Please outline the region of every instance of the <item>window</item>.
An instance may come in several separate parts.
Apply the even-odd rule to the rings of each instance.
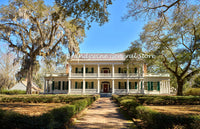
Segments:
[[[83,85],[83,82],[75,82],[75,89],[82,89]]]
[[[81,68],[76,67],[75,69],[75,73],[83,73],[83,67]]]
[[[160,82],[157,82],[157,90],[160,91]]]
[[[55,89],[61,90],[59,88],[59,84],[60,80],[59,82],[57,81],[53,81],[52,84],[52,90],[57,90]]]
[[[137,82],[135,82],[135,89],[137,89]]]
[[[86,82],[86,89],[94,89],[94,82]]]
[[[86,73],[94,73],[94,68],[93,67],[91,68],[86,68]]]
[[[68,90],[68,81],[63,81],[63,86],[62,84],[63,90]]]
[[[118,82],[118,89],[126,89],[127,87],[127,82]]]
[[[149,81],[148,84],[148,91],[153,91],[154,87],[153,89],[153,85],[154,83]]]
[[[119,67],[118,69],[118,73],[127,73],[127,69],[125,68],[123,68]]]
[[[134,73],[137,73],[137,68],[135,68],[134,71]]]

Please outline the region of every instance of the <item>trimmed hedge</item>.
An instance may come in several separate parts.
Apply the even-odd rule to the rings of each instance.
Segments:
[[[10,95],[19,94],[26,94],[26,91],[18,90],[2,90],[1,89],[0,94],[6,94]]]
[[[75,99],[76,97],[72,97],[73,99],[70,103],[65,106],[58,108],[52,110],[47,113],[43,114],[40,116],[33,116],[23,115],[15,112],[3,110],[0,109],[0,121],[1,129],[63,129],[68,128],[71,119],[74,115],[78,113],[100,97],[99,95],[95,95],[93,96],[87,96],[80,98],[81,97],[77,97],[78,99]],[[60,97],[63,98],[64,96]]]
[[[195,99],[191,102],[189,102],[190,104],[196,102],[194,103],[198,103],[199,97],[186,97],[166,96],[143,96],[139,95],[135,96],[131,95],[123,96],[113,95],[112,98],[119,104],[121,109],[125,111],[129,116],[139,119],[143,120],[145,123],[144,122],[145,127],[137,127],[139,128],[158,129],[162,129],[177,128],[177,126],[182,128],[193,129],[200,129],[200,115],[193,115],[189,117],[187,116],[173,115],[161,113],[153,110],[147,107],[141,106],[141,104],[154,104],[158,105],[171,104],[173,103],[178,104],[185,104],[187,100],[190,100]]]

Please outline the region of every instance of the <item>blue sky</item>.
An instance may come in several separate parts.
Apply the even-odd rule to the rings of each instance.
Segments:
[[[103,26],[100,26],[96,23],[92,23],[92,27],[88,30],[86,30],[86,38],[85,38],[83,43],[80,44],[80,53],[114,53],[121,52],[125,50],[127,50],[130,45],[131,42],[139,38],[139,35],[142,30],[142,28],[144,25],[144,21],[140,20],[141,21],[134,21],[130,19],[123,21],[122,22],[122,18],[127,12],[127,8],[126,8],[128,0],[113,0],[113,5],[109,6],[108,10],[110,14],[109,18],[109,22],[104,24]],[[7,4],[9,0],[0,0],[0,5],[3,4]],[[46,4],[47,2],[49,4],[54,2],[54,0],[46,0]]]

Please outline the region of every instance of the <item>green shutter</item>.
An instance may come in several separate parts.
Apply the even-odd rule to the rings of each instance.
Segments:
[[[137,89],[137,82],[135,82],[135,89]]]
[[[55,86],[54,87],[55,83],[53,80],[52,85],[52,90],[54,90]]]
[[[150,83],[148,80],[148,91],[150,91],[151,90]]]
[[[160,91],[160,82],[157,82],[157,90]]]
[[[83,73],[83,66],[81,69],[81,73]]]
[[[79,88],[78,87],[78,83],[76,81],[75,83],[75,89]]]
[[[119,66],[118,71],[118,73],[121,73],[121,68]]]
[[[88,68],[86,68],[86,73],[88,73]]]
[[[86,82],[86,89],[88,89],[88,82]]]
[[[135,68],[135,73],[137,73],[137,68]]]
[[[92,69],[92,73],[94,73],[94,68],[92,67],[91,71]]]
[[[151,82],[151,89],[153,92],[153,82]]]
[[[125,82],[124,85],[125,85],[125,89],[127,89],[127,82]]]
[[[62,81],[62,89],[65,90],[65,81]]]
[[[141,90],[142,88],[142,80],[141,82]]]
[[[75,72],[78,73],[78,68],[76,67],[75,71],[76,70]]]
[[[81,89],[83,89],[83,82],[81,82]]]
[[[69,81],[67,81],[66,84],[66,90],[70,89],[69,88]]]
[[[118,82],[118,89],[121,89],[121,82]]]
[[[58,90],[62,89],[61,88],[61,81],[58,81]]]
[[[91,82],[91,88],[94,89],[94,82]]]
[[[129,89],[131,89],[131,82],[129,82]]]

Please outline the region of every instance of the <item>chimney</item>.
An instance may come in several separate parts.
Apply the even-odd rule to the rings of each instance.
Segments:
[[[66,67],[66,74],[70,73],[69,72],[69,64],[67,62]]]
[[[147,73],[147,66],[144,62],[144,73]]]

